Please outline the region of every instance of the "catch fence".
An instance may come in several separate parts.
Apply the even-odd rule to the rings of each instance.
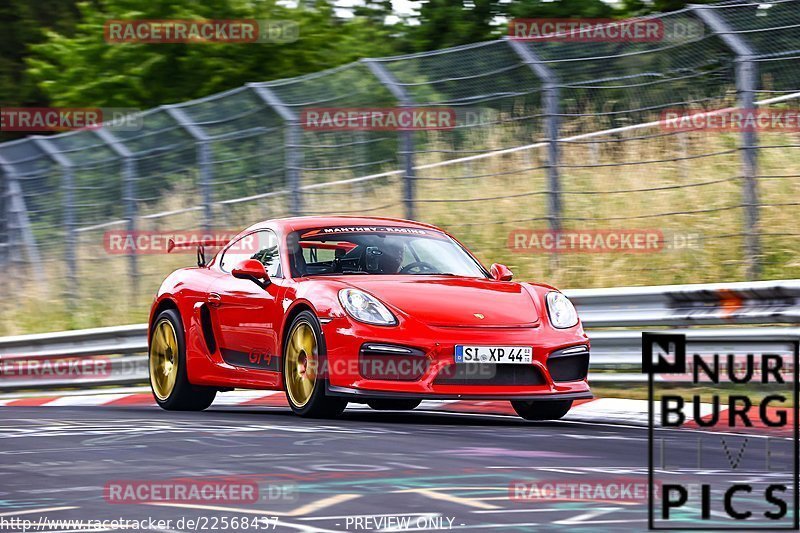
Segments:
[[[369,59],[297,78],[256,83],[193,101],[143,111],[137,129],[103,128],[28,138],[0,144],[0,263],[4,265],[2,330],[55,329],[126,323],[142,319],[159,281],[173,269],[193,262],[190,255],[119,253],[108,249],[107,234],[112,231],[171,233],[200,230],[236,230],[263,219],[293,215],[354,214],[407,217],[439,225],[455,234],[484,261],[508,263],[519,279],[536,279],[563,286],[584,287],[768,279],[800,277],[797,207],[800,190],[800,134],[790,131],[728,132],[703,129],[669,130],[661,119],[666,110],[711,111],[729,107],[789,109],[800,95],[800,0],[738,1],[693,7],[652,18],[665,27],[664,38],[646,42],[577,42],[506,39],[405,56]],[[320,108],[372,108],[395,107],[452,109],[458,121],[453,129],[400,131],[314,130],[302,122],[304,112]],[[662,240],[657,253],[576,253],[515,246],[514,231],[657,231]],[[20,316],[35,316],[42,324],[21,324]]]

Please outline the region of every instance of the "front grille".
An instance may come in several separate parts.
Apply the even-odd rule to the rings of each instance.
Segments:
[[[585,346],[577,346],[556,351],[549,355],[547,362],[547,368],[553,380],[558,382],[583,380],[587,377],[589,365],[589,349]]]
[[[546,384],[546,380],[538,368],[532,365],[469,363],[460,363],[447,366],[442,369],[434,380],[434,384],[445,385],[505,386],[514,385],[525,386]]]

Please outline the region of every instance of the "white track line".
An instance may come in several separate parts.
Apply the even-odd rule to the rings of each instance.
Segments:
[[[616,420],[628,423],[636,423],[647,425],[649,418],[649,404],[647,400],[638,400],[614,398],[602,398],[573,407],[562,420],[588,420],[599,419],[607,422]],[[700,411],[701,416],[706,416],[712,414],[712,404],[702,403]],[[692,404],[686,404],[683,410],[688,419],[693,417]],[[660,414],[660,402],[654,402],[654,417],[659,420]]]
[[[61,507],[55,507],[43,508],[29,509],[17,511],[7,512],[0,513],[0,516],[4,517],[7,516],[13,516],[30,514],[41,513],[53,512],[65,510],[70,510],[77,509],[80,507],[72,506],[63,506]]]
[[[79,406],[94,406],[106,404],[118,399],[128,397],[128,394],[104,394],[100,395],[67,396],[56,398],[49,402],[43,404],[43,406],[50,407]]]

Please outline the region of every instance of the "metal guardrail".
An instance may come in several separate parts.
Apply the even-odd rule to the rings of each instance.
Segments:
[[[582,321],[587,328],[607,327],[713,325],[734,324],[800,324],[800,280],[780,280],[776,281],[707,284],[653,286],[600,289],[583,289],[564,291],[578,308]]]
[[[669,333],[686,335],[688,352],[708,354],[714,353],[725,354],[760,354],[764,353],[791,354],[794,350],[794,343],[800,340],[800,328],[792,327],[749,327],[751,328],[679,329],[670,329]],[[633,330],[601,330],[588,332],[592,342],[590,383],[624,383],[647,382],[647,375],[641,373],[642,347],[641,331]],[[660,377],[656,376],[655,381],[662,381]]]
[[[594,329],[614,327],[644,327],[648,328],[701,325],[732,325],[738,327],[669,330],[685,334],[690,347],[697,352],[734,350],[738,353],[758,353],[769,349],[790,350],[792,341],[800,340],[800,327],[785,327],[800,323],[800,279],[763,282],[659,286],[624,288],[564,290],[576,305],[592,342],[590,382],[645,382],[645,376],[639,373],[641,362],[641,329]],[[0,338],[0,390],[57,387],[84,387],[104,385],[141,383],[147,381],[147,324],[132,325]],[[23,360],[29,369],[41,370],[35,377],[19,374],[15,365]],[[90,378],[79,372],[79,364],[89,365]],[[776,324],[784,327],[740,327],[754,324]]]
[[[83,387],[142,383],[148,380],[147,336],[147,323],[123,326],[5,337],[0,338],[0,390],[12,390],[63,387]]]
[[[130,325],[28,335],[0,337],[0,357],[6,358],[13,356],[24,355],[31,359],[42,358],[76,356],[123,355],[146,352],[147,344],[147,323]]]

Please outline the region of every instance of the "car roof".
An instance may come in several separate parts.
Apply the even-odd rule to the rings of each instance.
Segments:
[[[373,225],[380,224],[392,226],[433,229],[439,231],[443,230],[432,225],[398,218],[376,217],[342,216],[299,216],[268,220],[253,225],[248,230],[267,228],[274,228],[286,232],[308,229],[342,226],[361,225]]]

